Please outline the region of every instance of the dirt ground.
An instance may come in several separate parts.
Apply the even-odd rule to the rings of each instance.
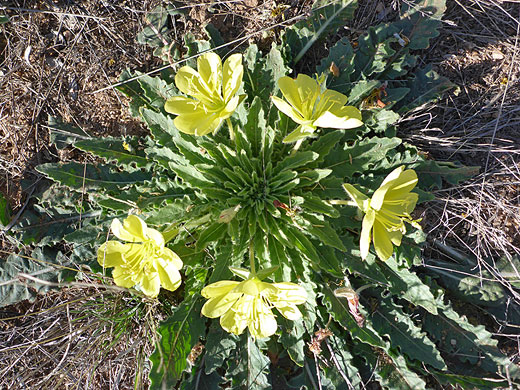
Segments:
[[[480,167],[479,175],[457,187],[436,191],[437,200],[430,203],[424,212],[429,239],[428,256],[440,256],[435,241],[442,242],[465,254],[474,254],[479,259],[492,255],[520,256],[520,47],[520,3],[516,1],[484,0],[449,0],[440,37],[435,39],[431,47],[420,54],[423,64],[432,63],[437,71],[459,87],[439,101],[418,109],[400,120],[400,136],[436,159]],[[159,4],[161,0],[124,0],[115,2],[106,0],[4,0],[0,6],[0,14],[8,14],[10,21],[0,26],[0,193],[7,198],[13,219],[27,204],[26,184],[40,179],[34,167],[41,163],[76,158],[77,154],[58,154],[48,143],[48,117],[53,116],[77,125],[90,134],[105,135],[146,134],[148,130],[128,113],[126,98],[112,87],[124,69],[150,71],[163,65],[153,56],[151,48],[135,43],[136,35],[147,25],[145,14]],[[65,388],[76,380],[91,389],[132,389],[136,376],[146,377],[147,366],[143,357],[153,346],[153,337],[147,334],[149,327],[133,324],[133,335],[116,343],[110,353],[95,360],[83,360],[79,352],[84,344],[64,344],[59,350],[40,335],[47,329],[52,333],[80,321],[85,333],[94,325],[76,319],[76,314],[62,311],[38,321],[35,316],[17,318],[19,348],[0,346],[0,355],[10,353],[9,364],[0,364],[0,389],[24,388],[12,374],[8,383],[5,378],[14,372],[34,388]],[[277,37],[266,33],[267,27],[305,15],[311,0],[250,0],[207,3],[196,1],[184,1],[189,10],[188,22],[179,28],[201,35],[201,24],[212,21],[228,42],[245,36],[261,44]],[[44,311],[65,303],[79,300],[75,309],[80,313],[91,300],[107,299],[94,290],[85,295],[81,290],[70,289],[50,295],[33,304],[25,303],[2,313],[3,318]],[[395,15],[400,0],[360,0],[355,18],[341,34],[354,34]],[[0,322],[1,338],[16,337],[4,322]],[[96,377],[85,376],[80,371],[94,367],[101,373]],[[1,234],[3,253],[16,250]],[[85,364],[64,364],[69,355]],[[90,339],[84,333],[77,338],[88,343]],[[124,297],[111,298],[124,306]],[[53,321],[67,325],[54,329]],[[134,358],[132,368],[122,367]],[[26,377],[20,367],[33,374]],[[95,341],[103,344],[107,340],[101,337]],[[108,334],[115,330],[106,324]],[[518,349],[509,351],[511,355],[518,354]],[[139,334],[146,342],[137,342]],[[61,337],[73,338],[67,332]],[[47,355],[57,353],[50,361]],[[146,389],[146,378],[140,382]]]

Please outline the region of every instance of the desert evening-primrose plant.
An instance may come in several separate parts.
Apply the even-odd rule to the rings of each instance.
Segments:
[[[418,66],[416,54],[435,38],[445,6],[444,0],[403,2],[398,20],[370,28],[354,40],[342,36],[311,72],[295,72],[296,62],[306,60],[306,50],[324,34],[334,31],[353,15],[356,1],[315,2],[309,18],[285,29],[267,51],[252,44],[235,52],[223,45],[216,29],[208,26],[209,41],[198,40],[186,33],[183,51],[164,43],[168,33],[155,38],[154,31],[167,31],[168,18],[153,18],[154,28],[146,28],[138,39],[156,45],[156,55],[177,63],[155,76],[124,72],[119,89],[131,98],[130,112],[144,122],[151,132],[147,137],[95,138],[51,117],[51,141],[59,150],[73,147],[100,157],[98,164],[46,163],[36,169],[54,182],[38,195],[34,210],[28,211],[15,229],[19,241],[37,245],[33,257],[47,259],[49,250],[64,240],[71,252],[68,257],[53,252],[55,261],[68,270],[80,262],[108,282],[144,294],[166,309],[167,317],[158,328],[156,348],[150,357],[150,389],[197,388],[269,389],[275,384],[288,388],[362,389],[371,381],[386,389],[426,389],[431,383],[452,384],[467,389],[487,389],[518,382],[518,371],[501,353],[491,334],[456,311],[440,286],[445,281],[430,274],[420,250],[426,237],[419,224],[422,215],[416,206],[432,199],[432,190],[457,183],[475,171],[469,168],[433,161],[397,136],[398,118],[436,98],[453,85],[427,67]],[[31,290],[22,287],[4,294],[12,301],[21,296],[30,298]],[[153,14],[183,16],[183,7],[154,9]],[[41,229],[50,220],[69,221]],[[58,274],[62,280],[75,277],[68,271]]]

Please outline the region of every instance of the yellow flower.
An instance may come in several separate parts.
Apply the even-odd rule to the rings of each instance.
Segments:
[[[343,184],[344,188],[354,202],[365,214],[363,220],[360,241],[360,248],[361,256],[364,260],[368,255],[370,244],[373,239],[375,249],[378,256],[383,261],[388,259],[393,253],[393,245],[399,246],[403,235],[406,231],[404,221],[415,224],[410,215],[418,201],[418,194],[409,192],[416,186],[418,179],[413,169],[406,170],[403,165],[390,173],[370,199],[349,184]]]
[[[177,289],[181,283],[181,277],[179,271],[183,265],[182,261],[175,253],[165,246],[163,235],[159,231],[147,227],[146,223],[134,215],[129,215],[122,224],[117,218],[112,221],[111,230],[116,237],[128,243],[123,244],[117,241],[107,241],[98,250],[98,263],[105,268],[114,266],[113,277],[116,285],[128,288],[138,285],[142,292],[151,297],[157,297],[161,286],[170,291]]]
[[[202,308],[202,314],[210,318],[220,317],[220,324],[226,331],[239,335],[248,327],[252,336],[260,338],[268,337],[276,333],[277,323],[271,308],[276,308],[283,316],[290,320],[295,320],[301,317],[301,313],[297,306],[304,303],[307,298],[305,290],[300,286],[291,282],[277,283],[262,282],[256,275],[251,274],[247,279],[241,282],[226,280],[220,281],[207,286],[200,292],[204,297],[209,299]]]
[[[180,91],[195,98],[193,99],[181,96],[170,97],[165,104],[165,110],[170,113],[178,115],[174,121],[175,126],[182,132],[201,136],[218,130],[224,120],[230,117],[246,95],[236,95],[241,84],[243,75],[242,54],[236,54],[229,56],[222,67],[221,58],[215,53],[206,53],[198,57],[197,64],[198,72],[188,66],[182,67],[175,76],[175,84]]]
[[[284,138],[283,143],[289,143],[294,142],[307,137],[313,134],[317,127],[343,129],[349,129],[361,126],[363,124],[360,111],[356,108],[352,106],[345,106],[347,100],[346,96],[333,90],[325,89],[322,93],[320,84],[314,79],[304,74],[299,74],[295,80],[289,77],[285,76],[278,80],[278,84],[285,100],[273,96],[272,99],[277,108],[300,125],[292,132]]]

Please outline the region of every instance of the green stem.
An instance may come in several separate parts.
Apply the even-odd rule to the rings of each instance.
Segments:
[[[235,140],[235,136],[232,124],[230,118],[227,118],[226,121],[229,131],[231,141],[233,141]]]
[[[252,274],[256,274],[255,262],[254,257],[254,249],[252,240],[251,240],[249,248],[249,252],[250,264],[251,272]]]

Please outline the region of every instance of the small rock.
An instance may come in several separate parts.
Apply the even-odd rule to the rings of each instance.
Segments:
[[[491,56],[493,60],[500,60],[504,59],[504,54],[501,52],[497,50],[496,50],[492,52]]]

